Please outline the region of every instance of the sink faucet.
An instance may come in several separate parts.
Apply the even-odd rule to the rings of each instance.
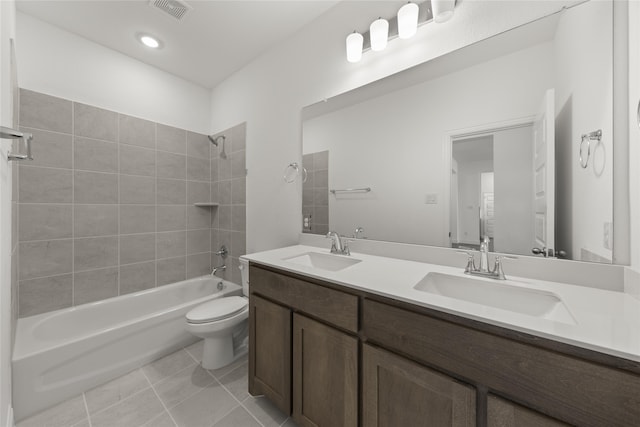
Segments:
[[[223,265],[216,267],[213,268],[211,272],[211,276],[215,276],[215,274],[219,271],[224,271],[226,270],[226,266],[224,263]]]
[[[490,272],[488,265],[488,256],[490,239],[489,236],[484,236],[484,237],[479,249],[480,253],[480,265],[478,270],[479,272],[488,273]]]
[[[343,242],[340,235],[336,232],[330,230],[325,237],[332,239],[332,244],[330,252],[332,253],[344,255],[350,255],[350,251],[348,247],[348,241]]]
[[[482,276],[499,280],[506,280],[502,265],[502,259],[517,259],[517,257],[507,256],[504,255],[495,257],[495,261],[493,269],[488,269],[488,244],[485,245],[485,241],[484,240],[480,247],[480,267],[476,269],[474,254],[470,252],[458,251],[460,253],[467,255],[467,264],[464,271],[465,274]]]

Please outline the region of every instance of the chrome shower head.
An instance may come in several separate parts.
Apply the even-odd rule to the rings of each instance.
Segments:
[[[214,144],[217,148],[221,139],[222,141],[222,149],[220,154],[220,158],[224,159],[228,158],[227,157],[225,150],[225,144],[226,136],[224,135],[220,135],[214,138],[213,135],[207,135],[207,138],[212,142],[210,143]]]
[[[218,146],[218,142],[217,140],[221,137],[214,138],[213,135],[207,135],[207,137],[210,141],[212,143],[216,146]]]

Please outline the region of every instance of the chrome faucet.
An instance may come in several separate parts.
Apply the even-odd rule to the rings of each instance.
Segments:
[[[490,271],[488,265],[488,256],[490,240],[489,236],[484,236],[483,241],[481,242],[479,250],[480,254],[480,265],[477,271],[484,273],[489,273]]]
[[[499,280],[506,280],[502,265],[502,259],[517,259],[517,257],[507,256],[504,255],[495,257],[494,265],[493,269],[489,269],[488,264],[488,252],[489,238],[486,236],[480,246],[480,264],[479,268],[476,268],[474,254],[470,252],[458,251],[460,253],[467,255],[467,264],[464,271],[465,274],[482,276]]]
[[[211,272],[211,276],[215,276],[215,274],[219,271],[224,271],[226,270],[226,266],[224,263],[223,265],[216,267],[213,268]]]
[[[333,231],[329,231],[325,237],[332,239],[332,244],[330,252],[336,254],[346,255],[350,255],[350,251],[348,247],[348,241],[342,241],[341,237],[338,233]]]

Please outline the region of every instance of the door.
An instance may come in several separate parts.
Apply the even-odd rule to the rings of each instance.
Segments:
[[[399,426],[450,427],[469,427],[476,426],[476,394],[473,388],[458,382],[449,377],[389,352],[364,344],[363,349],[362,383],[363,403],[363,427],[395,427]]]
[[[533,194],[534,200],[533,207],[534,235],[533,248],[546,249],[544,256],[553,256],[555,223],[555,124],[554,89],[547,89],[533,126],[533,136],[534,146],[533,160],[534,190]]]
[[[294,314],[293,351],[293,419],[302,427],[310,426],[329,427],[339,426],[354,427],[358,426],[358,339],[302,315]]]
[[[248,383],[249,393],[253,395],[265,395],[281,410],[286,414],[291,414],[291,313],[288,308],[272,303],[253,294],[250,297],[249,338],[249,376]]]
[[[495,396],[490,394],[487,399],[487,427],[566,427],[569,425],[532,410]]]

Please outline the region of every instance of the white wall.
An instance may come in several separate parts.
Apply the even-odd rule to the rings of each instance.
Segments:
[[[0,301],[0,426],[7,426],[10,415],[11,399],[11,369],[12,335],[11,275],[12,232],[11,227],[11,211],[12,163],[7,161],[6,153],[12,149],[10,140],[1,139],[0,144],[0,237]],[[0,103],[0,122],[2,126],[13,127],[13,101],[11,79],[11,69],[9,40],[15,36],[15,3],[11,1],[0,1],[0,8]]]
[[[556,166],[559,191],[557,198],[566,207],[556,210],[567,214],[557,219],[558,241],[557,249],[566,249],[572,259],[580,259],[581,250],[585,249],[611,261],[613,252],[603,246],[604,224],[613,220],[613,71],[610,60],[613,40],[609,24],[601,26],[600,22],[612,22],[613,11],[611,2],[593,1],[579,7],[568,10],[561,18],[556,35],[556,124],[558,128],[556,142],[558,162]],[[603,132],[602,143],[597,146],[593,141],[589,166],[584,170],[578,163],[581,135],[601,128]],[[602,82],[594,86],[593,81]]]
[[[487,160],[483,161],[465,162],[458,161],[458,221],[459,226],[458,235],[458,242],[476,245],[480,245],[480,218],[479,214],[481,206],[481,198],[483,181],[482,176],[488,172],[493,172],[493,160]]]
[[[202,133],[210,133],[210,91],[173,75],[46,23],[23,13],[17,13],[17,41],[19,86],[23,88],[92,105],[149,120]]]
[[[303,127],[304,153],[329,150],[329,188],[372,187],[372,193],[329,197],[330,228],[348,236],[356,226],[363,226],[368,237],[381,240],[448,246],[450,148],[447,142],[447,135],[457,130],[481,126],[491,126],[497,123],[534,115],[546,89],[553,86],[552,47],[550,43],[544,43],[487,62],[305,121]],[[479,175],[473,212],[469,212],[468,205],[460,207],[459,241],[478,244]],[[425,204],[426,194],[438,194],[438,204]],[[458,179],[460,187],[464,187],[465,178],[461,173]],[[465,169],[459,164],[460,172]]]
[[[628,49],[629,61],[629,101],[628,105],[629,131],[629,143],[630,193],[631,211],[630,216],[631,222],[630,226],[631,242],[631,265],[636,271],[640,271],[640,131],[637,114],[640,98],[640,52],[640,2],[629,2],[628,18],[629,22],[629,45]],[[640,295],[640,279],[637,281],[637,294]],[[638,274],[633,277],[640,277]]]
[[[371,82],[469,44],[559,10],[563,4],[576,3],[568,1],[499,1],[460,1],[453,19],[444,25],[433,24],[422,26],[415,37],[409,40],[392,39],[385,51],[379,53],[367,52],[360,63],[352,64],[346,62],[344,48],[345,36],[355,29],[365,31],[372,20],[380,15],[391,16],[402,3],[394,2],[390,11],[387,2],[363,1],[340,3],[286,42],[268,52],[238,72],[214,89],[212,97],[212,130],[219,131],[242,121],[247,121],[247,203],[248,251],[251,252],[295,243],[300,229],[301,205],[301,185],[286,185],[282,179],[282,171],[289,162],[301,160],[301,136],[300,111],[302,107]]]

